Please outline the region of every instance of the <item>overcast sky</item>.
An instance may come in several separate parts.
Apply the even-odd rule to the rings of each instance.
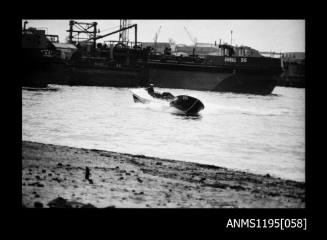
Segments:
[[[131,24],[138,24],[138,41],[145,42],[153,41],[156,32],[161,28],[157,42],[167,42],[171,38],[177,43],[192,45],[193,43],[183,27],[186,27],[193,38],[197,38],[197,42],[204,43],[213,43],[220,40],[230,43],[231,39],[231,30],[233,31],[232,38],[233,44],[242,45],[246,45],[261,51],[292,52],[305,52],[305,20],[131,20]],[[23,19],[22,22],[26,20],[29,22],[27,27],[47,28],[48,34],[52,34],[59,35],[60,42],[65,42],[68,35],[66,31],[69,27],[69,20],[35,20]],[[100,35],[108,33],[119,29],[119,20],[82,20],[74,19],[75,21],[90,22],[98,22],[98,27],[100,30]],[[118,34],[106,38],[103,40],[118,40]],[[129,37],[132,41],[134,38],[134,31],[130,30]]]

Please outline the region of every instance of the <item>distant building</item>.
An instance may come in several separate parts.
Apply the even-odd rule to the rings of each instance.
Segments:
[[[298,61],[296,62],[304,61],[305,59],[305,53],[303,52],[285,52],[287,53],[283,53],[281,57],[284,61]]]
[[[281,58],[281,62],[283,69],[283,73],[280,80],[279,85],[282,86],[304,87],[305,87],[305,53],[303,52],[287,52],[282,54]]]
[[[158,42],[156,45],[156,52],[163,53],[165,48],[167,47],[171,47],[173,56],[174,55],[181,55],[185,56],[192,55],[193,53],[194,45],[188,46],[190,45],[181,44],[177,44],[171,45],[170,43],[166,42]],[[209,53],[217,51],[218,47],[217,45],[215,48],[214,44],[202,43],[197,43],[195,50],[195,54],[200,55],[208,55]],[[153,48],[155,47],[154,42],[143,42],[141,47],[145,48],[149,46]]]

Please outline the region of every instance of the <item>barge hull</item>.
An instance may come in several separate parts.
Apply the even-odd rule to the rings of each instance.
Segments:
[[[260,94],[264,95],[271,94],[275,87],[279,76],[275,75],[259,73],[225,72],[190,71],[186,70],[167,69],[150,67],[149,72],[149,81],[157,87],[166,88],[174,88],[207,91],[226,92],[230,92],[252,94]]]
[[[142,69],[118,69],[86,67],[73,67],[71,73],[70,85],[96,86],[121,87],[134,87],[145,86],[147,83],[144,77],[144,73]]]
[[[68,84],[69,82],[71,72],[69,68],[66,63],[58,59],[51,58],[42,56],[38,50],[32,49],[23,49],[22,60],[22,66],[23,78],[21,82],[21,86],[36,87],[45,87],[49,84]]]

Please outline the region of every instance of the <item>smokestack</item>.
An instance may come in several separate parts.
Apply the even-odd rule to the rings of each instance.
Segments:
[[[26,30],[26,26],[28,22],[29,21],[24,21],[24,32]]]

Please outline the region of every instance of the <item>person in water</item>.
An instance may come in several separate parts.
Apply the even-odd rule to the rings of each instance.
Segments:
[[[153,86],[153,84],[150,84],[146,89],[149,94],[150,95],[155,98],[159,98],[169,100],[169,99],[173,99],[174,97],[171,93],[167,92],[159,93],[160,92],[155,92]]]

